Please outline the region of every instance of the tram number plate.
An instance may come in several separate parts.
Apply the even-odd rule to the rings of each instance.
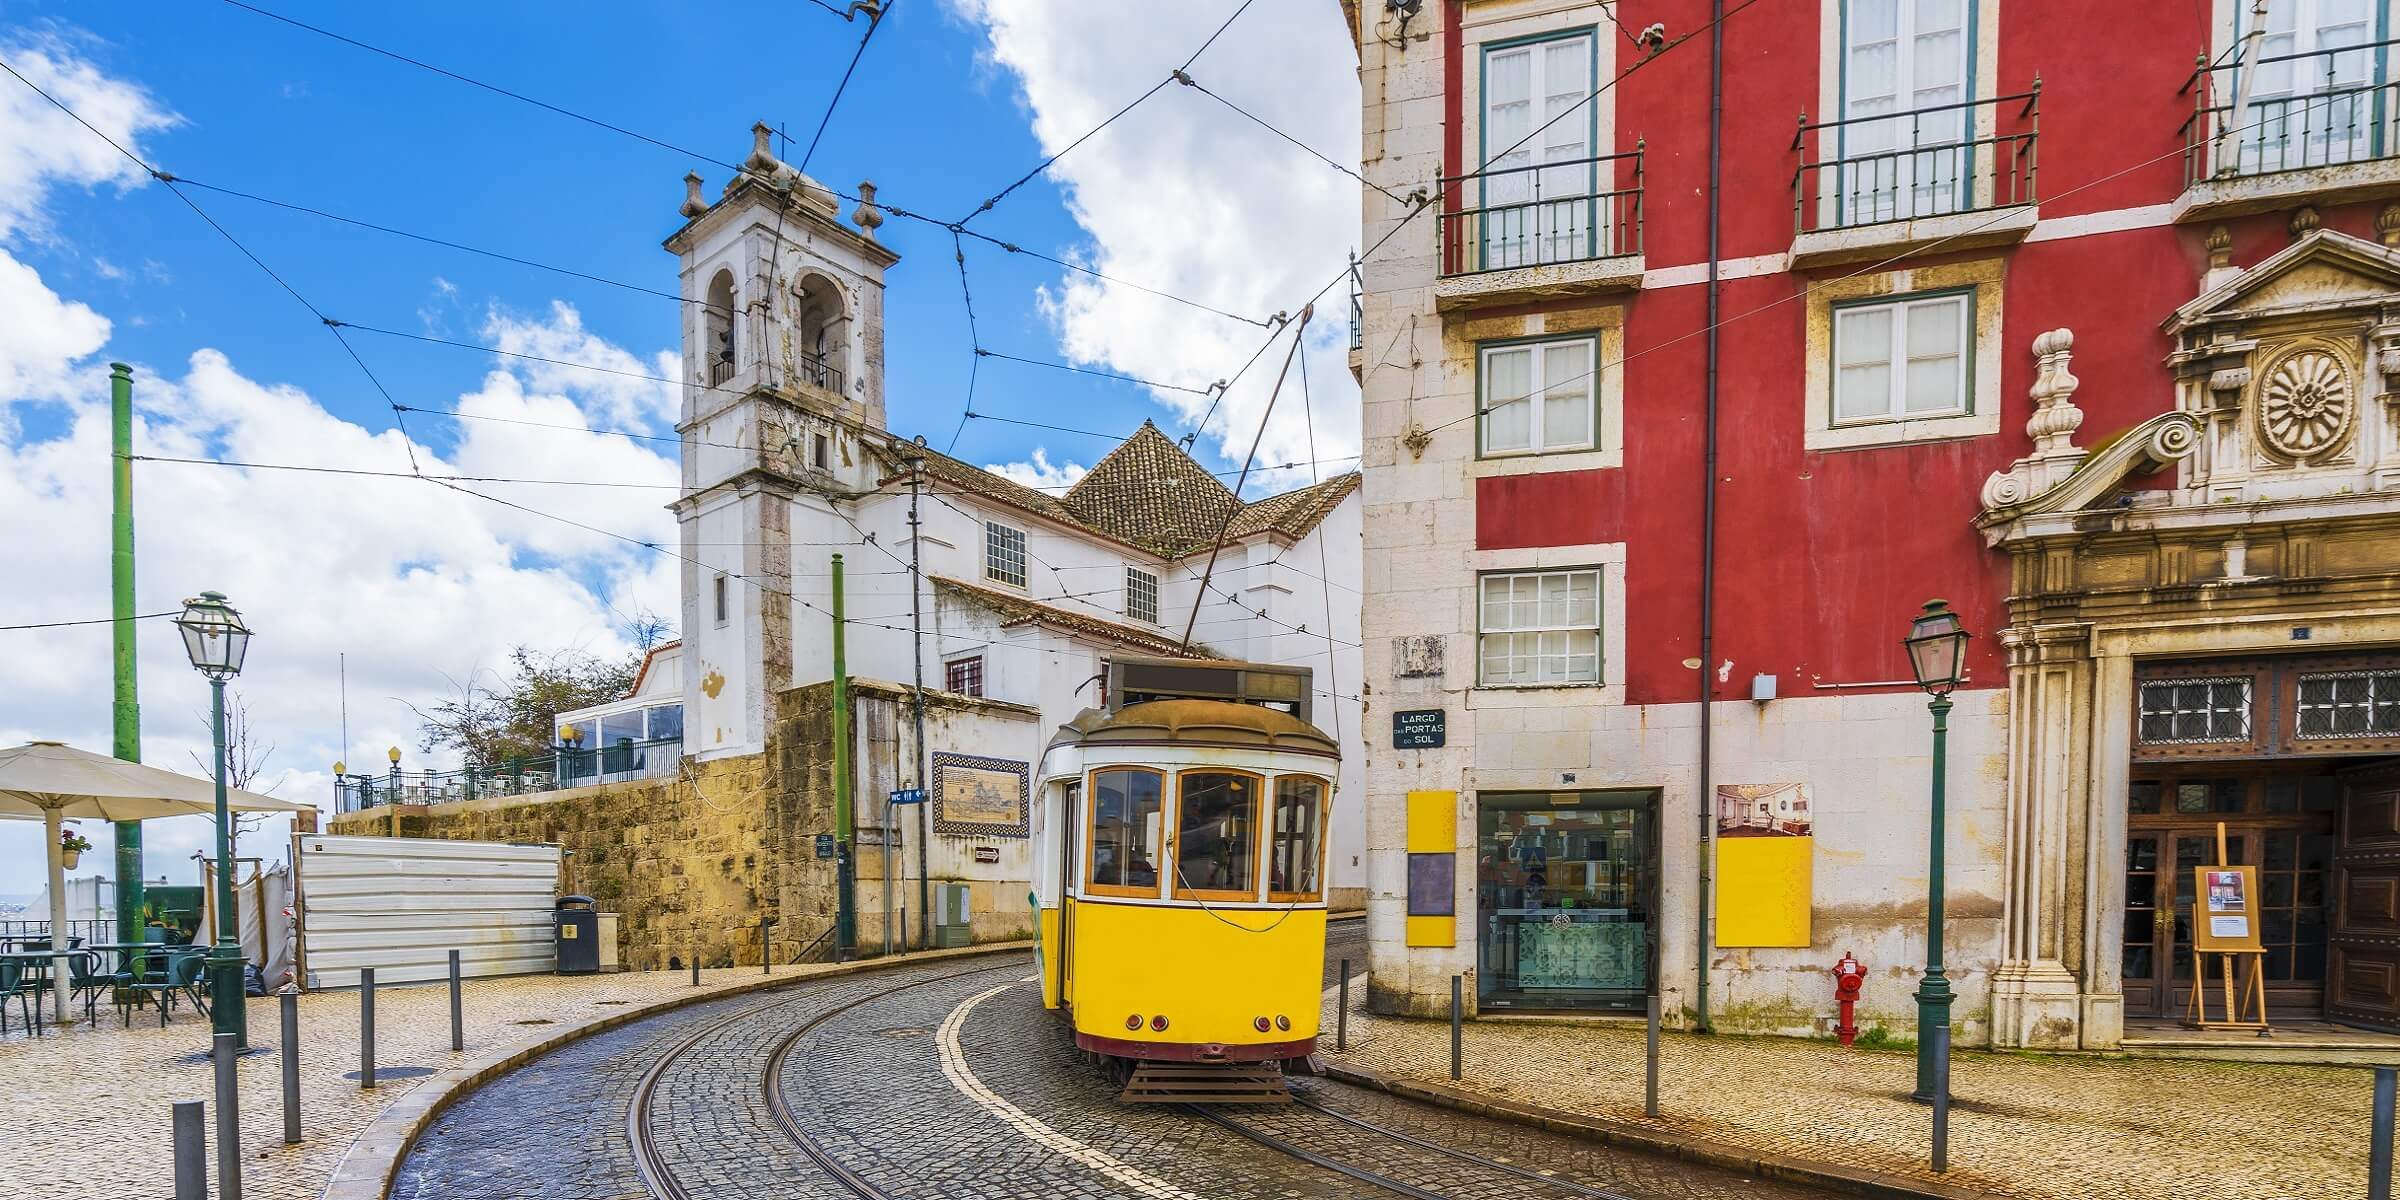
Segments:
[[[1428,709],[1424,710],[1400,710],[1393,713],[1393,745],[1395,749],[1422,748],[1443,748],[1446,743],[1446,709]]]

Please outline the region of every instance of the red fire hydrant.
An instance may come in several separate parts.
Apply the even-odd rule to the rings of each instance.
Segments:
[[[1846,951],[1844,955],[1834,967],[1839,1015],[1836,1031],[1840,1044],[1846,1048],[1853,1044],[1857,1031],[1854,1019],[1854,1007],[1862,989],[1865,973],[1864,966]]]

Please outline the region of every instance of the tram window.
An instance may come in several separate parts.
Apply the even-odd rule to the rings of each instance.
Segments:
[[[1324,785],[1323,780],[1302,776],[1287,776],[1276,779],[1272,839],[1269,851],[1269,891],[1274,898],[1312,900],[1319,896]]]
[[[1241,899],[1256,898],[1256,838],[1259,779],[1255,776],[1209,771],[1185,771],[1181,776],[1177,839],[1173,854],[1177,875],[1174,892],[1178,896]]]
[[[1159,880],[1157,864],[1163,824],[1161,775],[1145,770],[1105,770],[1094,773],[1092,781],[1092,829],[1089,883],[1095,890],[1155,897]]]

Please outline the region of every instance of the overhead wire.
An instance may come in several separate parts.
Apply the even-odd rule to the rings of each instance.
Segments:
[[[321,310],[179,187],[177,181],[86,120],[80,113],[16,70],[13,65],[0,60],[0,68],[142,170],[146,175],[161,182],[175,197],[318,320],[332,335],[393,411],[412,470],[418,469],[413,440],[407,436],[404,416],[399,411],[396,399],[341,331],[341,325]]]
[[[678,483],[650,483],[622,480],[573,480],[492,476],[450,475],[429,475],[420,471],[404,472],[350,467],[245,461],[221,458],[151,455],[128,455],[129,460],[189,465],[204,465],[274,471],[404,479],[437,482],[464,482],[576,487],[664,490],[682,490]]]
[[[122,618],[112,617],[21,623],[0,625],[0,632],[25,631],[72,627],[114,624]],[[147,620],[174,617],[180,615],[181,610],[170,610],[159,612],[140,614],[121,619],[135,620]]]

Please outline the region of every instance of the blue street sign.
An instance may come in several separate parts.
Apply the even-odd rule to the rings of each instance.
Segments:
[[[919,804],[924,803],[926,798],[925,793],[921,788],[893,790],[889,795],[889,803],[893,805]]]

